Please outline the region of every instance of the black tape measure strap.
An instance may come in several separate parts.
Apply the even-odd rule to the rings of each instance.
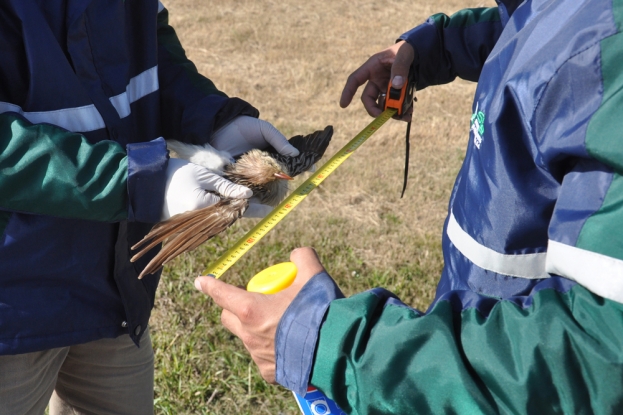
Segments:
[[[400,89],[392,87],[391,81],[389,82],[386,94],[381,94],[381,103],[385,110],[392,108],[397,110],[397,116],[403,116],[411,107],[413,103],[418,100],[415,97],[415,91],[416,87],[415,78],[413,67],[411,67],[406,81]],[[403,184],[402,192],[400,197],[402,198],[405,192],[408,180],[408,174],[410,150],[410,135],[411,121],[409,121],[407,125],[405,141],[405,162]]]
[[[400,198],[403,198],[407,185],[410,154],[410,138],[411,120],[407,124],[405,142],[405,162],[404,171],[403,186]]]

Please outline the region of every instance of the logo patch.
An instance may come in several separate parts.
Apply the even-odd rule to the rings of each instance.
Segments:
[[[483,140],[483,136],[485,131],[484,126],[485,116],[484,112],[478,110],[479,103],[477,103],[475,111],[471,117],[470,124],[470,128],[474,135],[474,143],[478,150],[479,149]]]

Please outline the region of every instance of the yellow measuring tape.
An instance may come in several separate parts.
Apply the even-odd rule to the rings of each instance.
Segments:
[[[295,190],[267,216],[263,219],[245,235],[237,241],[235,245],[227,251],[204,271],[203,275],[212,275],[218,278],[248,251],[295,207],[335,170],[359,147],[387,121],[398,111],[390,108],[386,110],[375,119],[341,149],[310,177]]]

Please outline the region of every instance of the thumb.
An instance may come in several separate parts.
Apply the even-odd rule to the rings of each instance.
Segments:
[[[408,77],[409,71],[414,59],[414,51],[412,46],[408,42],[403,42],[396,55],[391,70],[391,78],[392,87],[399,89],[402,88]]]
[[[194,284],[196,289],[211,297],[217,305],[237,315],[239,309],[244,306],[243,298],[249,298],[252,294],[248,293],[246,290],[226,283],[217,279],[212,275],[200,276],[195,279]]]
[[[231,198],[248,198],[252,196],[252,190],[244,186],[236,184],[218,175],[211,172],[206,169],[206,170],[198,179],[199,184],[206,190],[216,192],[223,196]]]
[[[300,288],[308,282],[315,275],[325,270],[325,269],[321,263],[315,250],[309,246],[295,249],[291,252],[290,259],[297,267],[297,276],[295,281],[293,284]]]

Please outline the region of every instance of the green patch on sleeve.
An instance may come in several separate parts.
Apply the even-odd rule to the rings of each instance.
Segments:
[[[577,247],[604,255],[623,260],[623,176],[615,173],[612,182],[605,197],[602,205],[599,210],[592,215],[585,223],[581,231],[576,244]]]
[[[23,117],[15,113],[0,114],[0,209],[69,218],[103,221],[116,221],[126,219],[128,202],[127,189],[127,156],[124,149],[118,143],[111,141],[102,141],[92,145],[84,136],[47,124],[32,124]]]
[[[601,162],[614,169],[615,173],[612,182],[600,209],[587,220],[578,238],[577,246],[581,248],[623,260],[623,115],[623,71],[621,65],[623,60],[623,0],[613,0],[612,9],[614,19],[619,32],[600,41],[601,53],[601,67],[603,83],[603,93],[602,102],[590,121],[587,130],[585,142],[587,152]]]
[[[601,41],[601,64],[603,83],[603,96],[601,104],[589,122],[586,135],[586,148],[589,154],[614,169],[619,173],[623,175],[623,71],[621,65],[623,61],[623,33],[618,33]]]
[[[479,23],[500,21],[500,18],[498,8],[470,8],[459,11],[449,17],[442,13],[436,14],[431,17],[437,27],[454,28],[468,27]]]
[[[613,0],[612,4],[613,10],[613,14],[617,27],[617,31],[622,33],[623,29],[623,0]]]

